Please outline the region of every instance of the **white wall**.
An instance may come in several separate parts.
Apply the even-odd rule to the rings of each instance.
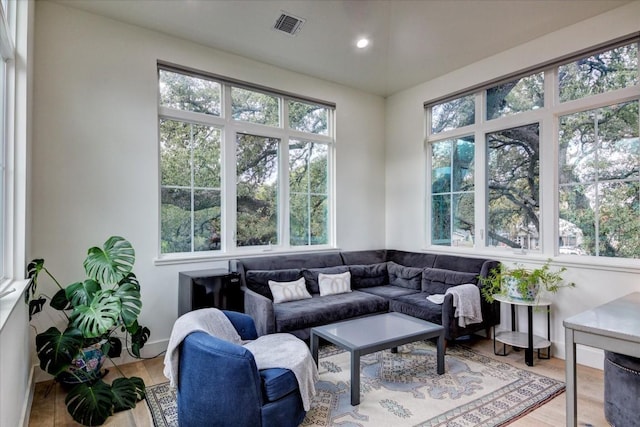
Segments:
[[[134,246],[137,257],[135,269],[142,287],[143,309],[140,322],[150,327],[151,335],[145,355],[153,355],[164,348],[177,314],[178,272],[209,268],[217,265],[214,261],[176,265],[156,265],[159,223],[157,99],[156,60],[162,60],[306,96],[332,101],[337,104],[337,231],[339,248],[348,250],[384,247],[384,117],[384,100],[379,97],[157,33],[48,2],[36,2],[32,193],[32,238],[30,256],[44,257],[49,268],[68,284],[82,276],[82,261],[89,246],[102,243],[110,235],[117,234],[128,238]]]
[[[424,247],[425,173],[425,154],[423,146],[425,131],[424,102],[579,50],[640,31],[640,2],[633,2],[625,6],[553,33],[404,91],[387,98],[386,113],[386,247],[410,250],[420,250]],[[581,265],[568,265],[567,279],[578,283],[578,289],[565,291],[554,296],[551,337],[554,345],[554,356],[564,357],[564,334],[562,319],[634,291],[640,290],[640,265],[630,269],[600,268],[585,264]],[[578,362],[602,368],[602,352],[588,348],[578,347]],[[511,255],[495,257],[508,263],[518,259]],[[531,257],[519,259],[525,263]]]

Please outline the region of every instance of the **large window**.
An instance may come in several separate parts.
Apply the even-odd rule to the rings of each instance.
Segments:
[[[15,170],[12,155],[16,150],[14,135],[11,135],[11,131],[14,127],[9,121],[10,113],[14,110],[15,92],[15,83],[11,80],[15,78],[15,64],[13,60],[16,32],[15,2],[1,2],[0,7],[0,290],[2,290],[3,282],[13,276],[17,276],[15,271],[11,271],[10,263],[14,260],[10,260],[9,234],[14,230],[7,230],[11,220],[18,221],[13,214],[14,207],[10,196],[12,192],[11,185],[24,185],[24,183],[15,181]]]
[[[593,52],[575,60],[563,62],[494,84],[483,87],[464,95],[425,105],[427,114],[428,183],[427,240],[430,245],[536,251],[547,253],[640,259],[640,81],[638,55],[638,39]],[[543,204],[543,191],[553,195]],[[482,181],[484,186],[472,185]]]
[[[278,93],[212,76],[159,65],[159,114],[161,219],[160,252],[164,254],[215,251],[229,253],[240,250],[332,246],[331,167],[334,149],[333,128],[333,106]]]

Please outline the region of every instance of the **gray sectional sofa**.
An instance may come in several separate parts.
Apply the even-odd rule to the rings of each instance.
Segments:
[[[499,322],[499,311],[497,303],[489,303],[482,299],[483,322],[460,327],[454,315],[455,310],[451,294],[446,295],[442,305],[431,303],[426,297],[433,294],[445,294],[448,287],[470,283],[480,286],[478,278],[485,276],[500,263],[493,260],[458,256],[388,250],[369,250],[365,251],[308,253],[296,255],[266,256],[239,259],[230,261],[230,270],[239,273],[244,297],[245,312],[253,317],[259,335],[280,332],[292,333],[302,339],[308,339],[312,327],[357,317],[392,311],[400,312],[445,326],[445,339],[452,340],[482,330],[487,330]],[[285,282],[296,280],[304,276],[307,288],[312,298],[274,304],[268,281]],[[318,285],[318,273],[333,274],[341,273],[350,271],[352,292],[320,296]]]

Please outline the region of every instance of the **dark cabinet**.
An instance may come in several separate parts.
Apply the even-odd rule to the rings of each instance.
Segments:
[[[236,273],[231,273],[226,269],[208,269],[210,270],[188,271],[179,273],[179,285],[178,316],[182,315],[190,311],[201,308],[214,307],[219,309],[243,312],[244,308],[243,294],[240,285],[240,276]]]

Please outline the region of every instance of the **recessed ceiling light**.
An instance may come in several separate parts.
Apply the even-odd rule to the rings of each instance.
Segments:
[[[356,46],[361,49],[367,47],[369,44],[369,40],[365,38],[362,38],[357,41]]]

